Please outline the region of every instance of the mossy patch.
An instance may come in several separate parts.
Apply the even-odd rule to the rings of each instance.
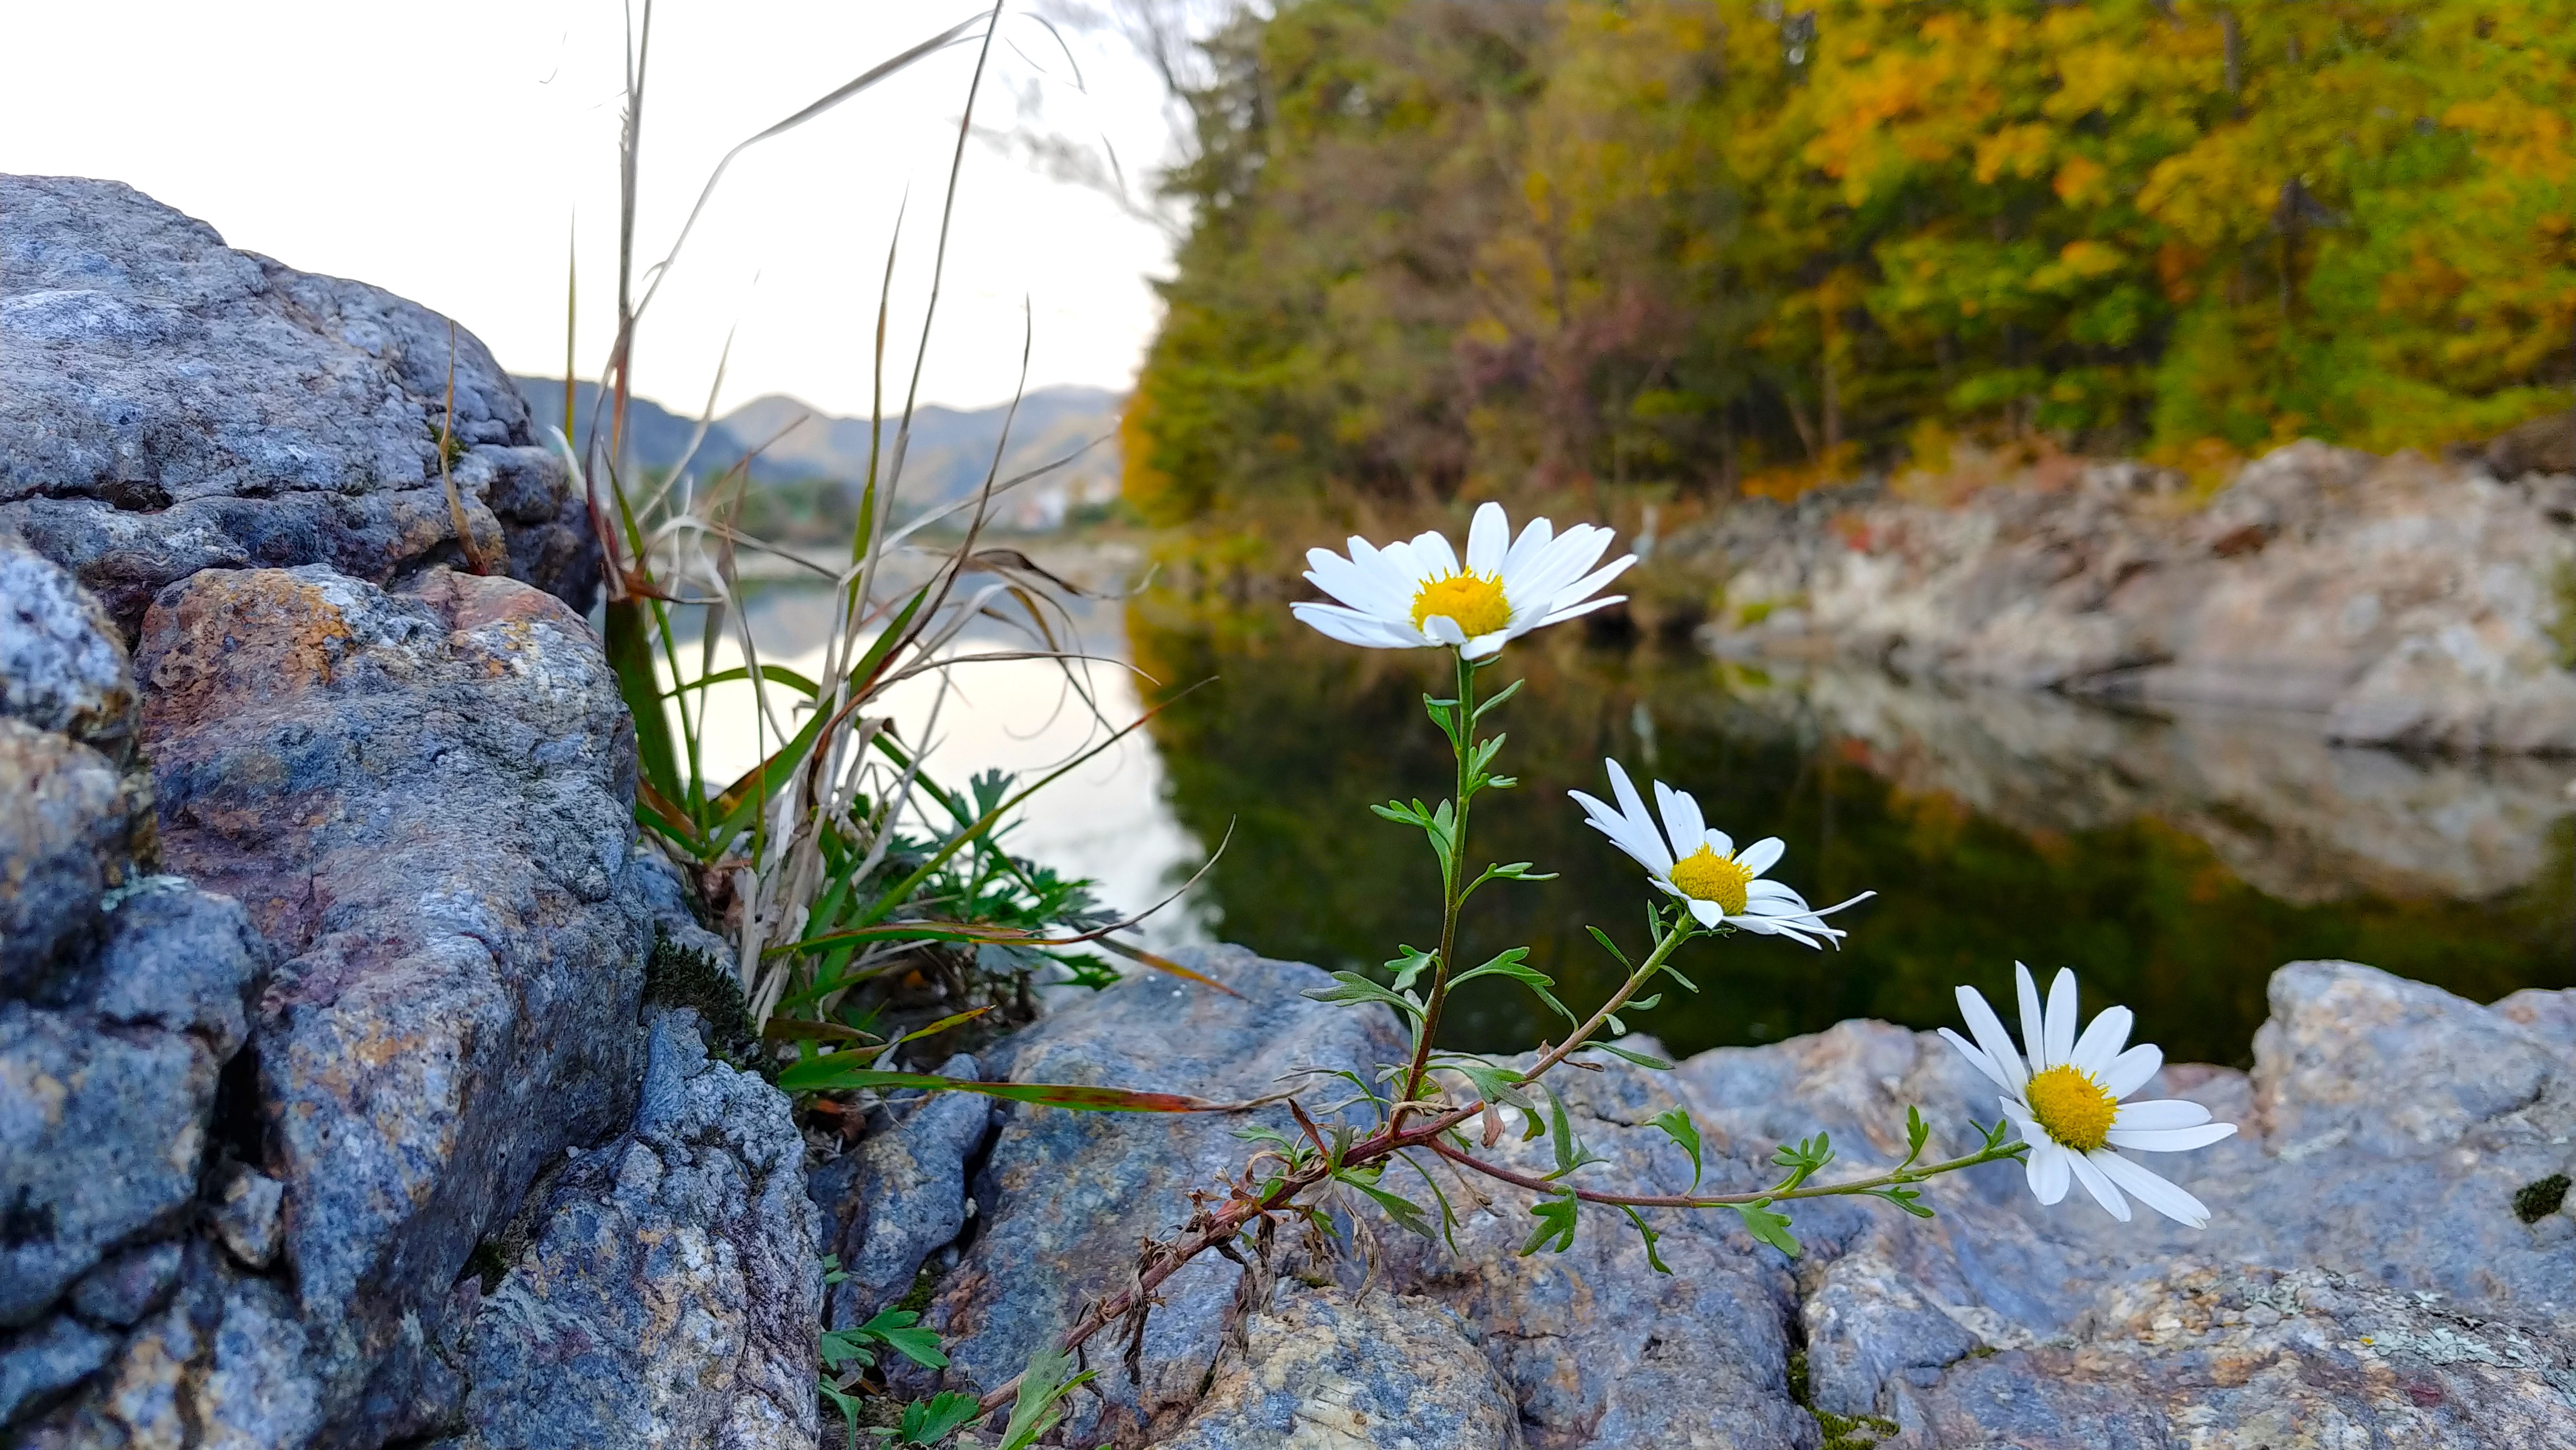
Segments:
[[[2512,1204],[2514,1213],[2521,1222],[2532,1225],[2557,1212],[2564,1206],[2571,1186],[2570,1175],[2559,1173],[2529,1183],[2515,1193]]]
[[[694,1010],[706,1025],[710,1048],[731,1058],[739,1058],[753,1042],[754,1034],[745,996],[733,974],[707,952],[681,946],[657,928],[655,943],[647,960],[643,996],[648,1004]]]
[[[1790,1395],[1817,1423],[1825,1438],[1820,1450],[1868,1450],[1898,1433],[1900,1428],[1896,1422],[1879,1416],[1845,1416],[1819,1410],[1811,1403],[1809,1359],[1806,1351],[1795,1351],[1789,1358],[1787,1379]]]

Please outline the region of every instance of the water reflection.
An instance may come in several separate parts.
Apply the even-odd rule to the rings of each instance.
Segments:
[[[1605,753],[1690,788],[1736,838],[1778,833],[1791,847],[1780,876],[1819,901],[1874,887],[1882,896],[1846,916],[1854,936],[1838,955],[1750,937],[1694,948],[1687,968],[1703,988],[1636,1022],[1678,1050],[1774,1039],[1861,1014],[1922,1026],[1950,1021],[1955,983],[2007,991],[2011,961],[2078,966],[2089,989],[2118,996],[2176,1059],[2245,1061],[2271,969],[2297,957],[2351,957],[2485,1000],[2525,985],[2576,985],[2576,851],[2561,790],[2566,767],[2528,760],[2426,761],[2327,746],[2306,730],[2252,718],[2133,718],[2039,695],[1938,692],[1859,672],[1768,678],[1683,652],[1590,648],[1570,629],[1518,645],[1502,670],[1530,677],[1505,722],[1522,793],[1478,818],[1478,859],[1532,859],[1562,878],[1480,896],[1461,954],[1523,943],[1585,1003],[1608,991],[1612,971],[1581,930],[1589,921],[1632,945],[1644,937],[1638,877],[1563,797],[1569,786],[1594,788]],[[1209,930],[1266,952],[1344,967],[1376,964],[1394,943],[1435,937],[1434,875],[1416,837],[1359,810],[1366,800],[1445,794],[1451,765],[1418,700],[1444,684],[1432,655],[1347,650],[1270,619],[1197,621],[1146,604],[1128,612],[1135,656],[1162,680],[1216,679],[1155,722],[1178,822],[1204,841],[1238,821],[1234,845],[1207,881],[1202,911]],[[1522,1048],[1554,1028],[1523,995],[1495,989],[1453,1007],[1447,1034],[1458,1047]]]

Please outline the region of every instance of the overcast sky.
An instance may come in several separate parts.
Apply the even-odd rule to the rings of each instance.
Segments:
[[[0,88],[0,171],[117,178],[214,225],[229,242],[303,269],[371,281],[457,318],[518,372],[562,372],[568,234],[579,227],[579,372],[596,377],[612,333],[623,12],[617,0],[446,0],[437,6],[344,0],[98,0],[12,7],[10,85]],[[702,407],[729,329],[737,330],[719,409],[776,391],[849,415],[867,411],[872,330],[889,241],[907,195],[887,392],[898,399],[927,289],[940,200],[976,48],[960,45],[734,162],[642,327],[636,365],[637,390],[687,413]],[[966,150],[940,311],[921,385],[923,400],[973,407],[1006,399],[1019,373],[1024,298],[1035,324],[1029,383],[1126,386],[1158,315],[1146,278],[1168,265],[1164,234],[1097,191],[1049,179],[1019,157],[982,143]],[[659,257],[724,150],[974,10],[972,5],[873,0],[658,0],[645,111],[639,252]],[[1051,33],[1023,12],[1003,24],[976,119],[1007,130],[1033,99],[1047,131],[1111,147],[1136,182],[1166,148],[1159,92],[1146,68],[1112,38],[1071,35],[1072,64]]]

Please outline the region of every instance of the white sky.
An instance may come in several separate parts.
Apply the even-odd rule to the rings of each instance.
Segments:
[[[229,242],[303,269],[367,280],[457,318],[515,371],[561,375],[568,229],[578,218],[580,271],[579,373],[597,376],[612,335],[623,14],[617,0],[94,0],[49,4],[14,0],[5,27],[13,64],[0,96],[0,171],[117,178],[214,225]],[[955,47],[735,160],[641,329],[637,390],[688,414],[702,407],[729,329],[737,328],[719,411],[768,392],[786,392],[841,414],[865,414],[878,293],[898,207],[910,193],[889,350],[889,408],[898,402],[927,288],[938,208],[976,48]],[[1029,382],[1127,386],[1159,314],[1145,277],[1168,266],[1163,233],[1092,190],[1047,179],[1022,160],[981,142],[968,147],[922,400],[974,407],[1006,399],[1019,373],[1024,297],[1035,320]],[[976,9],[958,0],[658,0],[646,97],[638,252],[658,258],[724,150]],[[1010,128],[1028,94],[1059,135],[1108,139],[1137,188],[1167,146],[1153,75],[1112,37],[1069,36],[1086,88],[1077,91],[1058,42],[1016,3],[993,50],[976,125]]]

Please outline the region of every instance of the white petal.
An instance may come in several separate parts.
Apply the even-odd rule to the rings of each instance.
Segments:
[[[1495,632],[1478,636],[1467,642],[1462,652],[1465,658],[1472,660],[1488,657],[1500,650],[1510,637],[1506,632]]]
[[[1748,899],[1744,914],[1771,917],[1789,917],[1810,918],[1816,915],[1797,894],[1784,888],[1756,895],[1748,888]]]
[[[1715,928],[1725,919],[1723,910],[1717,903],[1703,899],[1691,898],[1688,903],[1690,911],[1703,927]]]
[[[1625,602],[1629,596],[1613,594],[1565,608],[1552,611],[1520,628],[1521,632],[1570,620],[1610,606]]]
[[[1614,760],[1606,760],[1606,764],[1616,798],[1624,814],[1634,823],[1642,824],[1648,837],[1653,835],[1653,818],[1648,812],[1642,799],[1622,767]],[[1657,871],[1668,874],[1673,866],[1673,858],[1663,842],[1655,839],[1656,856],[1647,860]]]
[[[2076,1038],[2079,1015],[2079,1001],[2077,983],[2071,969],[2061,968],[2052,985],[2045,1014],[2046,1041],[2045,1049],[2051,1066],[2070,1062]]]
[[[1375,617],[1337,606],[1310,602],[1300,602],[1291,605],[1292,616],[1332,638],[1345,643],[1374,648],[1408,648],[1421,646],[1421,640],[1402,637]]]
[[[1821,950],[1821,943],[1812,937],[1790,925],[1774,923],[1768,929],[1770,934],[1788,939],[1813,949]],[[1839,937],[1841,933],[1815,927],[1820,934],[1829,937]],[[1811,926],[1809,922],[1799,921],[1797,926]]]
[[[1450,616],[1435,614],[1426,617],[1422,622],[1422,628],[1425,635],[1438,644],[1451,647],[1465,647],[1468,643],[1467,638],[1457,623]]]
[[[2027,967],[2016,961],[2016,989],[2022,1024],[2022,1042],[2030,1070],[2035,1074],[2051,1065],[2045,1058],[2045,1021],[2036,989]]]
[[[1778,837],[1771,837],[1757,841],[1745,847],[1736,857],[1737,863],[1757,877],[1762,875],[1785,854],[1785,845]]]
[[[1368,568],[1318,548],[1309,552],[1310,570],[1306,577],[1324,591],[1352,609],[1410,623],[1410,600],[1382,569]]]
[[[2009,1089],[2017,1094],[2025,1089],[2029,1075],[2023,1060],[2015,1050],[2012,1039],[1983,997],[1971,987],[1963,986],[1956,989],[1956,997],[1963,1017],[1977,1043],[2007,1076]]]
[[[2069,1152],[2066,1156],[2075,1177],[2104,1209],[2123,1222],[2131,1221],[2132,1214],[2124,1196],[2088,1157]]]
[[[2113,1006],[2097,1016],[2074,1045],[2070,1058],[2073,1065],[2098,1081],[2103,1077],[2124,1046],[2133,1024],[2133,1014],[2125,1006]]]
[[[1555,594],[1552,602],[1558,611],[1570,609],[1594,595],[1636,562],[1636,555],[1627,555],[1559,589]]]
[[[2162,1063],[2161,1050],[2153,1044],[2140,1044],[2121,1053],[2102,1077],[2102,1086],[2114,1099],[2123,1098],[2144,1086],[2160,1070]]]
[[[1865,891],[1832,906],[1814,909],[1813,914],[1819,917],[1837,912],[1872,898],[1878,894],[1873,890]]]
[[[1498,574],[1502,567],[1510,539],[1509,526],[1503,509],[1498,503],[1488,502],[1479,506],[1472,518],[1466,552],[1467,568],[1474,573],[1489,575]]]
[[[2199,1126],[2169,1129],[2135,1130],[2113,1127],[2107,1135],[2107,1141],[2116,1146],[2142,1152],[2180,1152],[2200,1148],[2234,1135],[2238,1127],[2229,1123],[2210,1123]]]
[[[1537,560],[1544,556],[1553,542],[1552,524],[1546,517],[1533,518],[1525,527],[1504,558],[1503,570],[1507,589],[1509,581],[1515,577],[1524,577]]]
[[[2098,1150],[2089,1156],[2093,1165],[2114,1182],[2125,1188],[2140,1201],[2164,1216],[2194,1228],[2205,1228],[2211,1213],[2196,1197],[2140,1165],[2115,1153]]]
[[[2016,1087],[1983,1051],[1948,1027],[1937,1029],[1943,1038],[1962,1054],[1977,1070],[2008,1092]]]
[[[1652,787],[1667,835],[1672,843],[1677,857],[1687,855],[1696,850],[1705,839],[1707,830],[1703,816],[1694,798],[1657,780]]]
[[[2054,1205],[2063,1200],[2070,1184],[2071,1154],[2061,1146],[2041,1135],[2033,1133],[2026,1124],[2022,1135],[2033,1144],[2026,1159],[2026,1179],[2035,1198],[2043,1205]]]
[[[1534,603],[1555,603],[1600,557],[1614,537],[1608,529],[1583,525],[1570,529],[1515,575],[1506,575],[1505,588],[1509,598],[1530,600]]]
[[[1452,546],[1445,536],[1435,531],[1424,531],[1409,542],[1416,560],[1426,568],[1429,577],[1456,575],[1460,572],[1459,562]]]
[[[2124,1103],[2118,1107],[2113,1122],[2114,1129],[2147,1130],[2187,1128],[2207,1123],[2212,1119],[2209,1110],[2200,1104],[2184,1100],[2144,1100]]]
[[[1803,897],[1793,889],[1775,880],[1757,878],[1747,883],[1748,900],[1795,901],[1803,908],[1804,904]]]

